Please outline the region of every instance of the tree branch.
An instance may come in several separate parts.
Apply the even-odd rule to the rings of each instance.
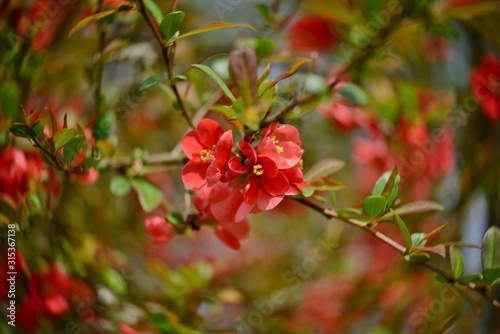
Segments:
[[[173,59],[170,55],[171,50],[172,46],[166,46],[160,32],[159,28],[151,18],[147,12],[143,1],[139,0],[140,7],[140,11],[143,16],[152,30],[160,46],[162,53],[163,58],[166,66],[167,75],[169,80],[169,85],[174,93],[179,107],[181,111],[183,116],[186,120],[189,126],[193,129],[195,128],[191,119],[188,113],[182,98],[175,82],[172,82],[173,75],[173,71],[172,67]]]
[[[295,200],[321,214],[326,218],[339,220],[346,223],[361,229],[386,244],[400,253],[404,255],[407,253],[408,249],[405,247],[381,232],[369,227],[366,223],[349,218],[341,216],[333,210],[323,208],[321,205],[302,198],[296,198]],[[491,300],[487,294],[487,292],[484,288],[477,285],[472,282],[465,282],[457,278],[440,268],[428,262],[420,263],[420,265],[444,277],[449,284],[456,284],[474,291],[479,294],[486,300],[491,303],[496,307],[500,309],[500,302],[496,300]]]

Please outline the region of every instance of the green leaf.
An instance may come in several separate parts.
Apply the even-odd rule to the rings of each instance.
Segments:
[[[163,198],[163,195],[161,190],[157,185],[150,181],[145,179],[140,178],[132,179],[132,186],[136,191],[138,195],[139,201],[143,209],[147,212],[149,212],[156,208],[161,202]]]
[[[364,199],[363,204],[363,211],[371,217],[376,217],[381,214],[384,210],[385,209],[386,199],[382,196],[369,196]]]
[[[404,259],[409,262],[413,263],[420,264],[427,262],[430,258],[430,255],[426,253],[415,253],[413,254],[408,254],[404,255]]]
[[[303,196],[305,197],[309,197],[313,195],[316,190],[314,187],[307,187],[299,189],[301,190]]]
[[[166,80],[167,80],[167,78],[163,76],[150,76],[142,82],[138,90],[140,92],[153,87]]]
[[[101,12],[97,13],[93,15],[86,17],[78,22],[71,30],[68,35],[68,39],[69,38],[77,31],[83,28],[89,24],[93,22],[101,19],[111,15],[117,12],[117,9],[111,9]]]
[[[38,138],[43,133],[44,129],[44,125],[41,123],[39,122],[35,124],[32,129],[33,133],[33,138]]]
[[[184,219],[183,214],[176,210],[172,210],[170,211],[169,211],[166,218],[171,224],[177,227],[179,227],[183,225],[184,223]]]
[[[122,294],[126,292],[126,283],[122,276],[115,270],[109,267],[108,267],[104,269],[103,274],[103,279],[105,284],[113,290],[119,294]]]
[[[66,165],[70,164],[76,157],[82,146],[85,140],[85,138],[84,137],[80,135],[73,138],[64,146],[62,157],[62,162]]]
[[[268,5],[266,4],[258,4],[254,6],[262,18],[266,23],[270,23],[272,19],[271,13]]]
[[[236,101],[236,99],[227,86],[219,76],[209,67],[205,65],[199,64],[192,64],[192,66],[201,70],[205,73],[217,83],[221,89],[224,94],[232,101]]]
[[[160,24],[163,18],[163,14],[161,10],[156,3],[152,0],[144,0],[143,2],[145,6],[151,13],[157,22],[159,24]]]
[[[500,283],[500,267],[496,267],[494,268],[488,268],[483,270],[483,276],[485,281],[489,284],[496,285]]]
[[[397,215],[391,208],[391,212],[394,214],[396,223],[397,223],[404,237],[408,247],[410,248],[413,246],[412,243],[412,239],[408,228],[405,222],[401,219],[399,215]]]
[[[129,193],[131,189],[131,180],[128,178],[124,176],[120,175],[113,177],[110,182],[109,188],[111,193],[115,196],[120,197],[125,195]]]
[[[175,38],[179,36],[180,32],[180,27],[185,17],[185,12],[181,11],[175,11],[177,12],[172,12],[166,15],[162,20],[160,26],[161,32],[164,39],[167,44],[170,44],[174,42]]]
[[[365,91],[355,84],[353,83],[346,83],[339,91],[340,95],[346,99],[359,105],[364,105],[368,104],[369,99],[367,93],[366,95]]]
[[[337,213],[341,216],[347,216],[358,215],[362,215],[362,213],[361,209],[357,208],[344,208],[337,211]]]
[[[435,211],[440,211],[444,208],[438,203],[433,202],[429,201],[418,201],[406,204],[393,210],[400,216],[405,215],[423,213]],[[380,220],[393,218],[392,212],[389,212],[380,219]]]
[[[482,258],[483,270],[486,269],[500,267],[500,229],[495,226],[491,226],[485,233],[483,237],[482,246]]]
[[[328,176],[336,172],[344,167],[344,162],[340,160],[334,159],[325,159],[320,161],[311,167],[304,175],[304,179],[306,182],[310,182],[317,178]]]
[[[55,150],[57,151],[58,150],[67,144],[76,134],[76,130],[74,129],[70,129],[66,128],[68,129],[62,129],[55,134],[53,138]]]
[[[12,134],[16,136],[21,137],[27,138],[32,136],[33,135],[33,131],[26,125],[21,123],[15,123],[10,126],[10,130]]]
[[[455,278],[459,278],[463,275],[464,271],[464,264],[462,255],[459,249],[456,247],[451,246],[449,249],[450,254],[450,258],[451,268],[453,273],[453,277]]]
[[[237,28],[244,27],[249,28],[255,31],[256,30],[252,25],[248,24],[239,24],[235,23],[221,22],[217,21],[209,24],[205,26],[191,31],[181,35],[176,38],[175,37],[175,41],[191,36],[202,33],[216,30],[232,28]]]
[[[387,198],[387,207],[391,207],[394,202],[396,198],[398,190],[399,183],[400,181],[400,177],[398,173],[398,167],[399,166],[395,165],[382,191],[381,195]]]
[[[398,91],[398,96],[400,97],[401,103],[407,115],[413,120],[418,116],[418,102],[417,91],[413,85],[405,82],[399,82],[396,87]]]
[[[344,188],[345,186],[336,180],[333,179],[328,177],[321,177],[315,179],[309,183],[309,185],[318,191],[334,191],[339,190]]]
[[[426,238],[426,234],[423,232],[415,232],[411,234],[411,247],[424,246],[425,246],[427,240]]]

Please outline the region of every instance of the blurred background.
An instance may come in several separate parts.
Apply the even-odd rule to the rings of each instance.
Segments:
[[[251,231],[237,252],[223,244],[207,226],[157,245],[144,228],[144,220],[153,215],[163,215],[162,208],[145,214],[134,191],[119,198],[110,191],[110,181],[125,170],[96,169],[92,174],[69,177],[49,170],[27,140],[10,137],[9,126],[24,119],[19,107],[50,109],[60,123],[66,113],[69,127],[80,126],[105,158],[152,155],[173,150],[189,128],[179,112],[172,105],[172,96],[161,87],[138,91],[144,79],[164,74],[165,68],[157,41],[139,11],[122,8],[137,6],[133,1],[18,0],[0,2],[0,219],[2,223],[2,247],[6,247],[7,226],[14,216],[18,229],[16,236],[16,328],[0,321],[1,333],[472,333],[499,333],[498,312],[471,292],[458,291],[436,280],[434,273],[404,261],[398,253],[365,233],[339,222],[329,220],[289,199],[273,211],[250,216]],[[190,0],[178,2],[178,9],[186,12],[181,34],[215,21],[250,23],[257,29],[221,29],[177,41],[174,73],[188,75],[189,81],[178,83],[190,110],[199,110],[212,98],[217,85],[201,72],[190,70],[190,64],[203,62],[228,81],[228,52],[246,47],[254,48],[259,58],[260,72],[271,62],[271,77],[279,75],[297,57],[314,57],[314,71],[303,70],[280,87],[285,101],[298,89],[322,94],[344,68],[349,72],[336,89],[312,106],[295,109],[286,120],[298,127],[304,147],[304,169],[327,157],[345,161],[345,167],[333,176],[346,187],[335,193],[335,208],[358,206],[381,174],[398,164],[402,180],[398,198],[403,202],[426,199],[440,202],[446,209],[437,215],[419,215],[406,220],[411,231],[429,231],[443,224],[448,224],[436,241],[461,241],[480,245],[487,227],[500,224],[500,43],[499,0],[406,1],[362,0],[294,1]],[[146,177],[160,187],[168,206],[185,210],[185,190],[181,180],[181,165],[150,169]],[[82,28],[68,38],[68,33],[81,20],[96,12],[120,7],[124,10]],[[481,250],[463,248],[466,274],[481,272]],[[7,308],[6,258],[4,254],[0,305]],[[383,224],[379,229],[403,243],[396,226]],[[173,1],[155,2],[164,14],[172,11]],[[214,112],[208,113],[227,129],[232,127]],[[434,260],[449,271],[446,261]]]

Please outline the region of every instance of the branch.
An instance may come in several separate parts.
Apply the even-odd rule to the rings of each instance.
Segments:
[[[173,62],[173,53],[171,59],[170,54],[172,47],[170,46],[166,46],[157,25],[154,22],[148,14],[145,6],[143,0],[139,0],[140,8],[141,13],[149,25],[153,32],[160,46],[162,53],[163,58],[166,66],[167,74],[169,81],[169,85],[173,91],[180,109],[189,126],[193,129],[195,128],[191,119],[188,114],[187,110],[178,90],[176,83],[172,82],[173,74],[172,66]]]
[[[296,198],[295,200],[304,205],[305,205],[329,219],[336,219],[361,229],[388,245],[403,255],[409,250],[407,248],[381,232],[369,227],[366,223],[349,218],[341,216],[333,210],[325,209],[320,205],[303,198]],[[426,262],[425,263],[419,263],[424,267],[444,277],[449,284],[456,284],[474,291],[482,296],[486,300],[491,303],[496,307],[500,309],[500,302],[494,299],[491,301],[485,288],[478,286],[472,282],[465,282],[454,277],[454,276],[440,268],[430,263]]]

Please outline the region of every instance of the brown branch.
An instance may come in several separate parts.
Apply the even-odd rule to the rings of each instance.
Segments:
[[[175,82],[172,82],[173,74],[173,54],[171,55],[172,46],[165,45],[163,38],[157,25],[151,18],[147,12],[146,8],[143,1],[139,0],[140,7],[140,11],[143,16],[147,22],[154,34],[160,46],[162,54],[166,67],[167,74],[169,81],[169,85],[174,93],[179,107],[181,111],[183,116],[186,120],[189,126],[194,129],[195,127],[188,113],[182,98]]]
[[[405,247],[381,232],[369,227],[366,223],[353,219],[341,216],[333,210],[326,209],[318,204],[302,198],[296,198],[295,200],[321,214],[326,218],[339,220],[361,229],[386,244],[400,253],[404,255],[407,253],[408,249]],[[472,282],[465,282],[455,277],[451,274],[436,266],[428,262],[420,263],[420,265],[444,277],[449,284],[456,284],[474,291],[482,296],[486,300],[492,303],[495,307],[500,308],[500,302],[496,300],[491,300],[483,287],[478,286]]]

